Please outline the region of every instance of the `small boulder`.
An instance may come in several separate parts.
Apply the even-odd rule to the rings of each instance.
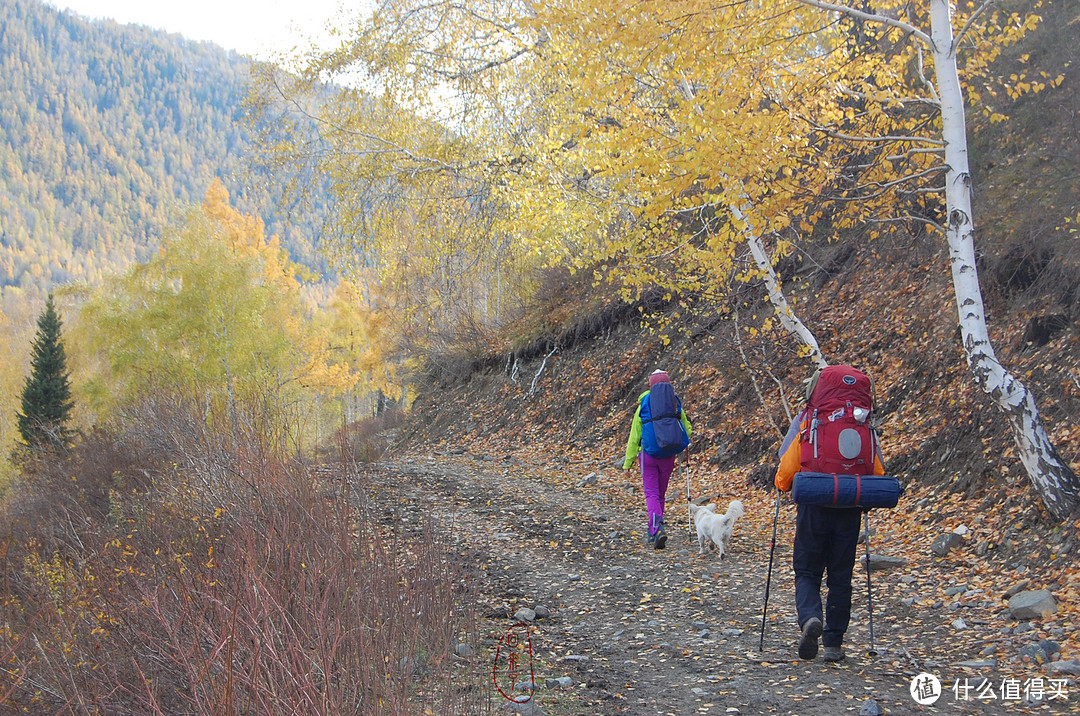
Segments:
[[[508,700],[503,702],[502,711],[506,713],[518,714],[520,716],[547,716],[546,712],[537,704],[535,698],[530,698],[523,702]]]
[[[1042,664],[1047,662],[1045,652],[1036,644],[1027,644],[1020,649],[1019,654],[1020,658],[1026,663],[1031,663]]]
[[[534,621],[537,615],[534,610],[527,608],[520,608],[514,615],[514,619],[518,622],[530,623]]]
[[[1052,674],[1067,674],[1073,676],[1080,676],[1080,661],[1075,659],[1065,661],[1065,660],[1054,661],[1047,665],[1046,670]]]
[[[906,567],[907,561],[903,558],[879,554],[870,554],[870,567],[871,571],[878,571]],[[866,562],[866,557],[864,555],[860,560],[865,570]]]
[[[990,659],[981,659],[979,660],[969,660],[958,662],[956,666],[965,668],[976,669],[988,669],[997,667],[998,664],[996,660]]]
[[[872,698],[870,698],[863,702],[859,711],[859,716],[884,716],[885,712],[882,706]]]
[[[1006,600],[1025,590],[1030,584],[1030,579],[1025,579],[1018,582],[1005,591],[1003,595]]]
[[[941,535],[933,541],[930,548],[932,553],[940,557],[946,557],[950,551],[959,547],[963,543],[963,539],[961,535],[953,532]]]
[[[1053,614],[1057,611],[1056,602],[1049,590],[1030,590],[1019,592],[1010,598],[1008,604],[1011,618],[1018,620],[1041,619]]]
[[[587,475],[577,482],[577,487],[580,488],[595,484],[597,481],[597,474],[593,472]]]
[[[1048,660],[1053,661],[1059,660],[1061,656],[1061,647],[1057,642],[1047,639],[1043,639],[1038,642],[1039,647],[1046,653]]]
[[[1037,642],[1027,644],[1020,649],[1019,654],[1020,658],[1026,663],[1035,663],[1041,665],[1052,662],[1060,658],[1060,646],[1055,642],[1048,640],[1041,640]]]

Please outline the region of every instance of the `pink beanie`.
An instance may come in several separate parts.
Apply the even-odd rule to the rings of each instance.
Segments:
[[[658,383],[665,382],[671,382],[666,371],[660,370],[658,369],[651,374],[649,378],[649,384],[650,388]]]

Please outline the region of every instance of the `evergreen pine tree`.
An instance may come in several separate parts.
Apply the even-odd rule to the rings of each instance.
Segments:
[[[66,368],[66,358],[61,336],[61,321],[55,310],[53,298],[49,293],[45,309],[37,321],[37,333],[32,347],[31,364],[31,375],[26,379],[21,400],[21,412],[17,415],[18,429],[25,442],[32,447],[63,446],[65,432],[64,427],[73,406],[70,396],[69,377]]]

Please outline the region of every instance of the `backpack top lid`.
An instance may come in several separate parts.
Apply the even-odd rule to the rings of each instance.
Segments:
[[[641,419],[647,422],[667,417],[679,417],[681,407],[680,402],[670,382],[666,381],[661,381],[652,385],[649,391],[641,398]]]
[[[854,406],[872,410],[873,392],[871,380],[866,374],[859,370],[847,365],[836,365],[822,368],[808,386],[807,407],[825,411],[844,406],[849,402]]]

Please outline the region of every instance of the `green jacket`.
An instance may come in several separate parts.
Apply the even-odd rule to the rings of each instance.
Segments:
[[[645,390],[638,398],[638,405],[634,415],[627,444],[623,467],[624,470],[631,468],[637,459],[641,449],[642,425],[640,417],[641,400],[650,392]],[[686,430],[688,438],[691,435],[692,427],[685,410],[681,410],[680,417],[682,423]]]

